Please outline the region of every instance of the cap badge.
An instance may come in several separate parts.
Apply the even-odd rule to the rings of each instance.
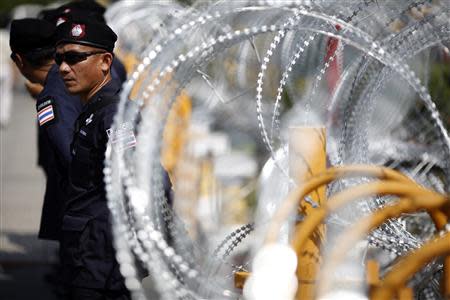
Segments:
[[[72,27],[71,33],[72,37],[78,38],[82,38],[85,34],[85,25],[81,24],[74,24]]]
[[[64,17],[59,17],[56,22],[56,26],[58,26],[67,21],[68,20]]]

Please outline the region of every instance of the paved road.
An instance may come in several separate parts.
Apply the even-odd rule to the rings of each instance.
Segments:
[[[53,269],[51,265],[56,259],[57,252],[56,243],[38,240],[37,236],[45,184],[45,179],[43,174],[36,164],[36,130],[34,101],[23,91],[15,91],[12,116],[11,122],[8,127],[0,130],[0,298],[4,300],[43,299],[56,299],[51,291],[51,287],[43,277]]]

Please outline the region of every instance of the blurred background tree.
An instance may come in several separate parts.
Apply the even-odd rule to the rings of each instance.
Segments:
[[[450,127],[450,61],[445,62],[437,63],[432,65],[430,76],[429,89],[433,100],[436,104],[441,114],[443,120],[448,130]]]
[[[19,5],[27,4],[31,4],[46,5],[56,1],[53,0],[12,0],[8,1],[0,1],[0,13],[6,13],[10,12],[13,8]]]
[[[7,14],[15,7],[19,5],[28,4],[47,5],[52,3],[59,2],[63,3],[68,1],[45,0],[44,0],[11,0],[7,1],[0,1],[0,15]],[[176,0],[180,3],[186,5],[192,5],[192,3],[196,0]],[[98,2],[104,5],[110,3],[118,1],[116,0],[95,0]],[[141,0],[144,1],[152,1],[150,0]]]

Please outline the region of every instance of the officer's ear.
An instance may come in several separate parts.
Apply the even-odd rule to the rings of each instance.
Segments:
[[[101,65],[101,68],[102,72],[106,73],[110,70],[111,64],[112,66],[113,54],[108,52],[102,55]]]
[[[24,66],[24,61],[21,55],[17,53],[12,53],[11,57],[14,62],[19,69],[23,68]]]

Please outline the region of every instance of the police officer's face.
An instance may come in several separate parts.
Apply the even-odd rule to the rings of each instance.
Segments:
[[[33,83],[38,83],[42,84],[46,77],[46,71],[44,75],[43,73],[42,75],[42,69],[38,67],[36,67],[32,65],[25,59],[19,54],[15,54],[13,60],[18,69],[25,78],[29,81]]]
[[[76,44],[64,44],[57,47],[57,53],[56,57],[60,56],[64,60],[60,63],[59,70],[66,87],[71,94],[81,95],[80,96],[82,100],[87,100],[94,94],[91,92],[98,90],[98,87],[101,86],[110,75],[109,72],[112,61],[112,55],[103,50],[87,46]]]

